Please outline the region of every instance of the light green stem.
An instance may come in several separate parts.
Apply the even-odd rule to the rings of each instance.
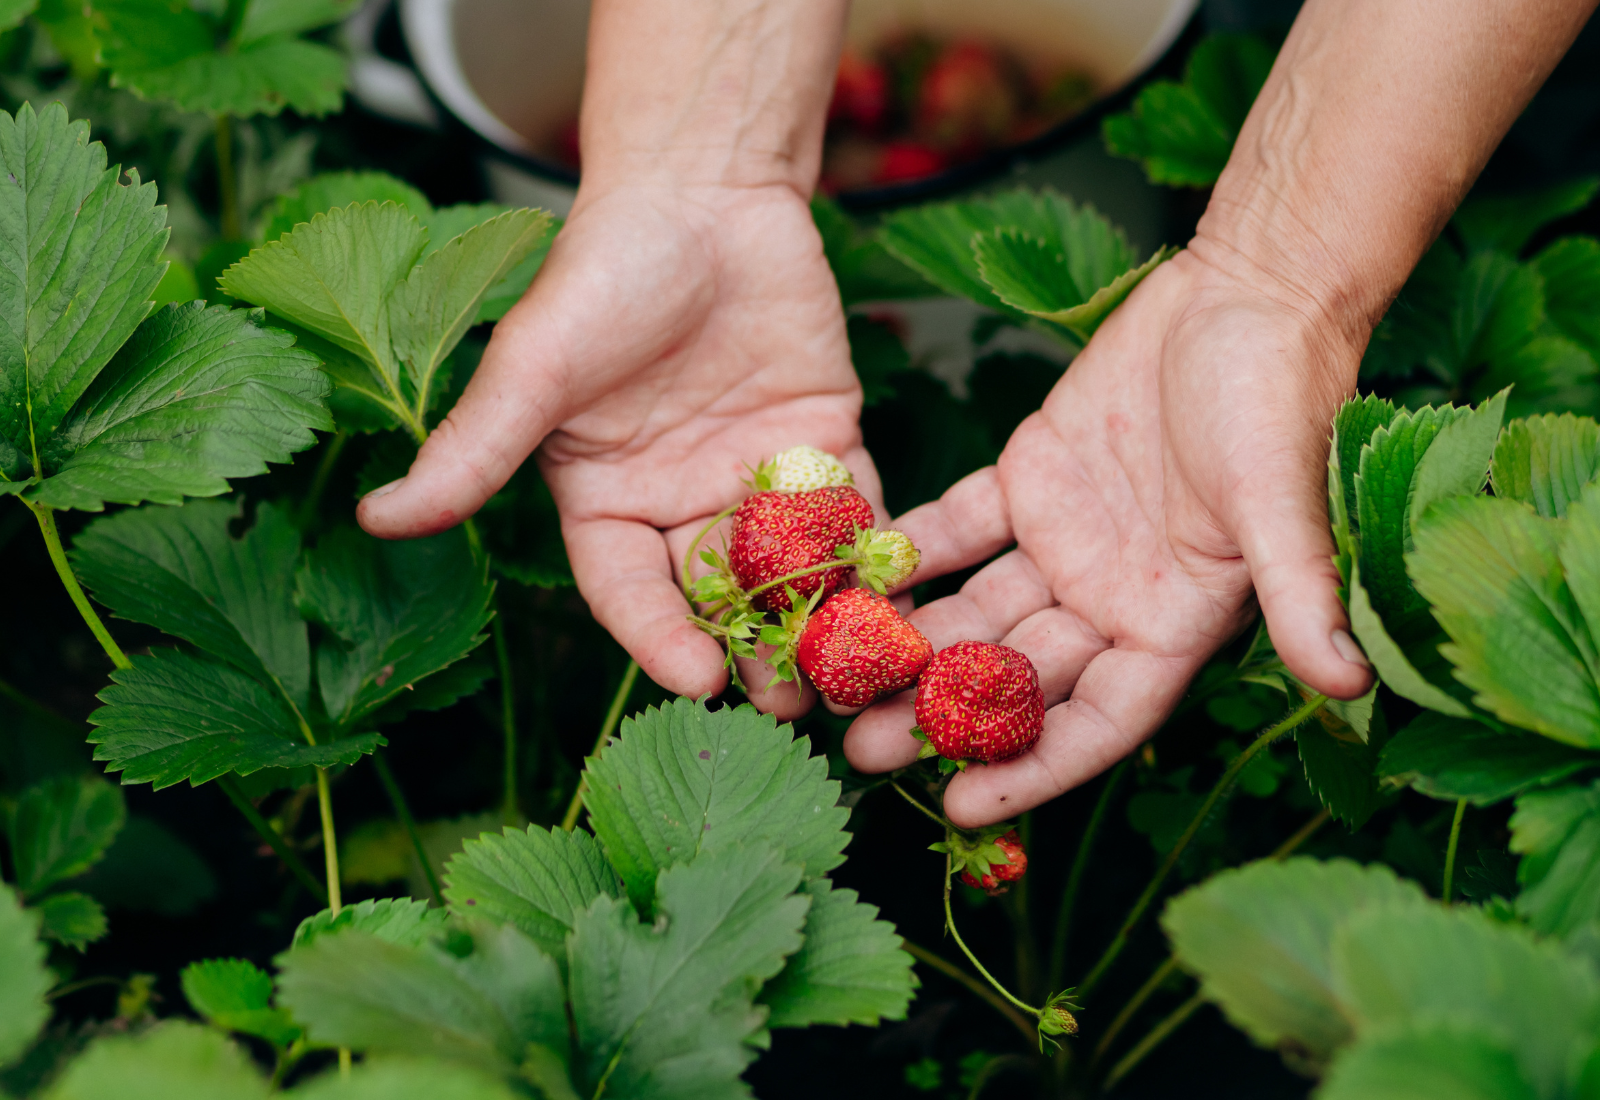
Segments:
[[[1079,988],[1079,997],[1086,996],[1103,976],[1124,948],[1131,933],[1157,895],[1179,858],[1220,801],[1228,794],[1245,766],[1280,736],[1295,729],[1319,710],[1328,700],[1328,696],[1319,694],[1309,699],[1285,718],[1264,732],[1230,763],[1174,846],[1168,853],[1111,942]]]
[[[950,854],[946,852],[946,863],[944,883],[944,909],[947,929],[959,948],[982,977],[1008,1002],[1037,1019],[1042,1011],[1027,1004],[1013,995],[996,979],[986,969],[966,945],[961,937],[954,921],[950,902],[951,892],[952,861]]]
[[[612,733],[617,727],[640,670],[637,662],[630,659],[618,689],[613,698],[604,720],[591,755],[598,758]],[[586,785],[581,777],[561,824],[562,829],[569,832],[575,828],[583,807],[582,796]]]
[[[338,916],[342,909],[342,901],[337,843],[329,785],[326,769],[318,768],[316,774],[317,791],[325,856],[325,870],[329,910],[333,916]]]
[[[1443,874],[1442,891],[1443,904],[1447,906],[1451,904],[1454,874],[1461,829],[1468,802],[1463,798],[1457,802],[1448,841]]]
[[[61,543],[53,512],[50,506],[23,501],[33,512],[37,520],[51,560],[69,595],[84,621],[116,668],[124,670],[132,668],[131,662],[112,637],[102,621],[91,606],[68,561]]]
[[[444,906],[441,886],[424,847],[413,816],[403,792],[386,761],[381,750],[373,753],[371,758],[398,818],[412,843],[414,851],[425,876],[436,905]]]
[[[1024,1016],[987,986],[944,958],[923,947],[908,940],[902,939],[902,947],[915,958],[962,985],[1007,1018],[1030,1044],[1036,1040],[1035,1026]]]
[[[717,514],[702,528],[688,548],[682,566],[682,586],[686,598],[693,606],[693,582],[691,578],[691,564],[698,549],[705,536],[719,523],[737,511],[738,505],[734,505]]]
[[[889,785],[907,801],[944,830],[950,830],[955,828],[951,823],[930,809],[917,799],[904,790],[896,781],[890,780]]]

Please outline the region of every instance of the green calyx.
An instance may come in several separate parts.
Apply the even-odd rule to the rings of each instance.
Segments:
[[[1081,1010],[1081,1006],[1073,1001],[1074,988],[1069,988],[1050,997],[1039,1012],[1037,1027],[1042,1054],[1048,1041],[1053,1047],[1057,1045],[1051,1037],[1062,1035],[1076,1035],[1079,1029],[1074,1011]]]
[[[919,726],[913,726],[909,731],[912,736],[923,743],[916,760],[936,759],[940,773],[946,775],[965,770],[970,762],[969,760],[954,760],[944,757],[932,743],[925,731]]]
[[[1002,847],[997,843],[998,839],[1017,828],[1014,821],[984,827],[974,832],[951,828],[947,831],[945,841],[930,845],[930,850],[950,855],[950,874],[955,875],[965,871],[980,882],[996,865],[1009,866],[1012,862]]]
[[[897,530],[870,528],[864,530],[857,529],[854,543],[841,545],[834,552],[839,559],[850,559],[855,562],[857,575],[863,585],[883,595],[907,581],[920,564],[920,554],[908,536]]]

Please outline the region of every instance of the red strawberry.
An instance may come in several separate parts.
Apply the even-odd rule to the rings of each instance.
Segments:
[[[936,147],[971,153],[1005,140],[1012,130],[1018,110],[1015,82],[997,52],[979,42],[953,42],[931,65],[921,86],[916,109],[916,130]]]
[[[1017,831],[1012,829],[993,841],[1009,862],[991,862],[987,873],[981,874],[981,878],[975,878],[970,869],[961,871],[961,879],[966,885],[992,892],[1000,892],[1002,883],[1011,882],[1021,879],[1026,872],[1028,859]]]
[[[903,618],[888,599],[867,588],[849,588],[831,597],[812,613],[798,642],[797,663],[824,697],[841,706],[856,707],[867,705],[879,696],[899,691],[913,684],[932,656],[932,646],[916,627]]]
[[[1042,732],[1045,706],[1036,671],[1028,656],[1002,645],[962,640],[936,653],[920,677],[915,703],[915,715],[919,727],[937,753],[951,760],[975,759],[989,764],[1009,759],[1032,747]]]
[[[847,49],[840,58],[835,86],[828,114],[829,120],[847,120],[868,131],[874,131],[885,121],[889,108],[889,77],[882,66]]]
[[[876,520],[871,506],[853,487],[832,486],[801,493],[759,492],[748,497],[735,512],[728,561],[739,586],[747,591],[792,573],[833,560],[837,546],[854,544],[857,529],[872,528]],[[838,588],[852,567],[845,566],[809,573],[789,583],[802,599],[822,590],[824,598]],[[782,584],[756,594],[751,603],[757,611],[791,610]]]

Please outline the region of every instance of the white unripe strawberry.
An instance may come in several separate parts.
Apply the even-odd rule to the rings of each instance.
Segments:
[[[853,485],[853,476],[838,458],[808,445],[798,445],[781,452],[759,467],[755,474],[755,489],[792,493],[805,492],[827,487]]]

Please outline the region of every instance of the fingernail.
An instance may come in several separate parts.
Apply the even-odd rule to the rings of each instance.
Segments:
[[[365,500],[373,500],[388,495],[400,486],[406,479],[402,477],[394,480],[371,491],[362,498]]]
[[[1330,642],[1343,659],[1350,663],[1366,668],[1370,667],[1370,663],[1357,643],[1347,631],[1341,629],[1333,631]]]

